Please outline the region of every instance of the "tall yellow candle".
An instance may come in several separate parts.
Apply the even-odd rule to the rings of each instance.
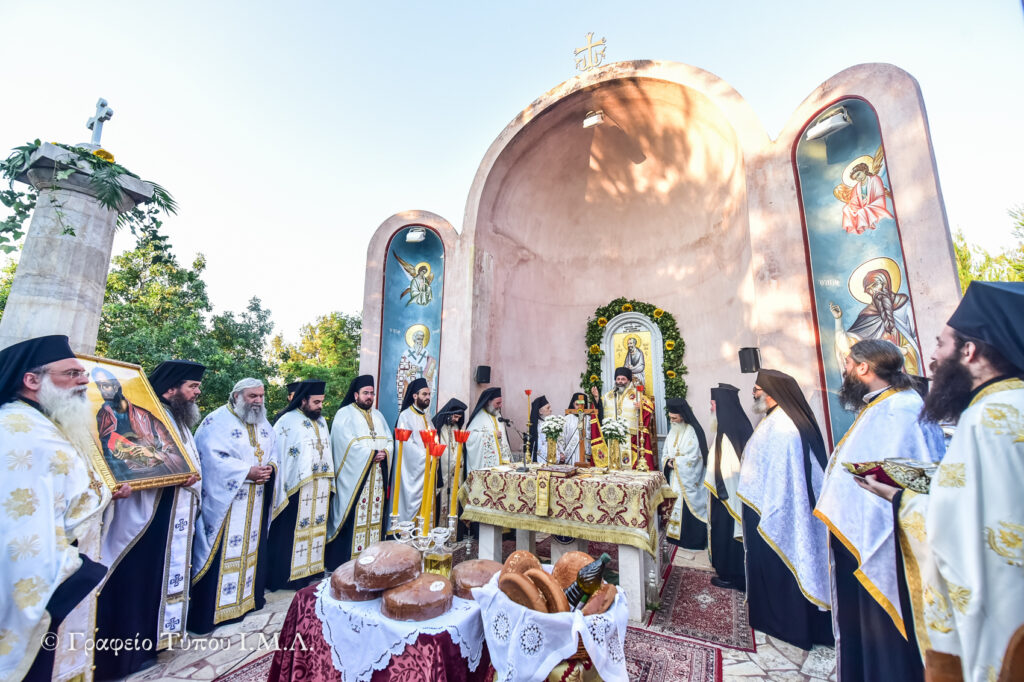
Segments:
[[[454,470],[452,474],[452,490],[449,511],[450,516],[458,516],[457,509],[461,472],[461,464],[464,447],[467,440],[470,435],[468,431],[456,430],[454,436],[458,446]]]
[[[411,430],[405,429],[395,429],[395,437],[398,442],[398,450],[395,471],[395,479],[393,483],[392,493],[393,497],[392,512],[392,516],[397,517],[399,506],[399,495],[401,488],[400,481],[404,443],[411,435]]]
[[[430,455],[430,449],[434,446],[429,446],[427,452],[426,470],[425,472],[423,493],[420,511],[420,515],[423,519],[423,525],[422,532],[425,534],[429,532],[432,526],[434,493],[437,458]]]

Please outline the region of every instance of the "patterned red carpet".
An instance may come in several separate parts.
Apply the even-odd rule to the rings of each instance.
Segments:
[[[673,636],[691,637],[716,645],[754,652],[755,645],[742,592],[714,587],[710,583],[713,572],[677,566],[672,566],[662,591],[662,608],[651,616],[648,622],[647,629]]]
[[[269,653],[234,671],[215,679],[214,682],[266,682],[273,659],[273,653]]]

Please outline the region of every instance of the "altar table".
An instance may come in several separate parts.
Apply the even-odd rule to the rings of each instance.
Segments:
[[[332,648],[325,637],[322,617],[317,608],[317,592],[322,583],[308,586],[296,592],[284,621],[270,670],[268,682],[288,682],[294,680],[314,682],[355,682],[352,678],[343,678],[333,661]],[[488,682],[494,678],[486,645],[482,645],[479,662],[474,672],[469,670],[469,663],[463,656],[459,645],[446,630],[435,634],[422,633],[399,653],[392,654],[384,669],[374,671],[371,676],[360,678],[376,682],[405,682],[409,680],[429,680],[443,682]],[[369,638],[364,635],[342,643],[337,653],[343,656],[365,646]],[[379,604],[378,600],[361,604]]]
[[[610,472],[601,474],[583,469],[571,477],[545,477],[536,464],[524,473],[516,471],[514,466],[504,465],[490,469],[471,471],[459,492],[464,507],[460,519],[480,523],[479,558],[501,561],[501,528],[517,529],[517,548],[534,550],[533,532],[539,532],[619,545],[620,588],[627,594],[631,620],[640,621],[646,616],[645,586],[648,572],[660,577],[658,511],[661,504],[677,497],[661,472]],[[552,562],[557,560],[558,543],[552,541]]]

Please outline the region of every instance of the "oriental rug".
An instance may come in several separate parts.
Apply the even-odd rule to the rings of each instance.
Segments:
[[[723,646],[744,651],[755,651],[755,643],[743,592],[715,587],[709,583],[715,572],[673,565],[663,587],[661,595],[661,608],[649,617],[646,629],[672,636],[682,636],[697,639],[718,646]]]
[[[238,669],[219,677],[215,678],[214,682],[265,682],[267,681],[274,654],[271,652],[245,665]]]

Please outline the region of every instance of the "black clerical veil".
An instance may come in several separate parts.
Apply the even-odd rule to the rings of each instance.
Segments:
[[[68,337],[63,335],[49,335],[26,340],[10,346],[0,352],[0,405],[14,400],[21,389],[24,374],[30,370],[58,361],[75,357],[69,343]]]
[[[479,397],[478,401],[471,414],[467,423],[467,427],[479,412],[484,409],[489,402],[495,398],[501,397],[501,387],[491,387],[483,391]]]
[[[576,392],[571,396],[567,410],[576,410],[577,408],[576,404],[579,399],[582,398],[584,403],[583,409],[587,409],[588,402],[590,402],[585,394],[581,392]]]
[[[706,441],[706,436],[701,426],[695,417],[690,406],[684,398],[671,398],[666,401],[667,412],[674,414],[678,414],[682,417],[686,424],[690,425],[695,431],[705,466],[707,462],[708,448]]]
[[[276,414],[272,421],[275,424],[286,413],[296,409],[300,408],[303,400],[315,395],[324,395],[326,388],[326,382],[321,380],[312,379],[295,382],[289,385],[289,389],[293,392],[292,398],[287,406]]]
[[[162,400],[165,392],[171,389],[177,388],[186,381],[201,381],[206,369],[205,365],[195,362],[183,360],[170,360],[160,363],[148,376],[148,380],[156,395]]]
[[[1018,374],[1024,373],[1024,282],[994,282],[972,281],[968,287],[963,298],[947,324],[961,334],[979,339],[993,346],[1011,364],[1016,368]]]
[[[361,375],[354,378],[350,384],[346,395],[340,407],[344,407],[355,402],[354,394],[365,387],[374,387],[374,380],[372,375]]]
[[[440,431],[449,421],[450,417],[456,414],[460,414],[462,418],[458,427],[464,430],[467,425],[465,418],[466,404],[457,399],[452,398],[440,409],[432,421],[435,430]]]
[[[752,426],[739,401],[738,395],[739,389],[732,385],[720,383],[718,387],[711,389],[711,397],[716,403],[715,413],[718,427],[715,444],[716,457],[715,462],[715,485],[718,498],[723,501],[729,498],[721,472],[721,443],[723,437],[728,437],[738,458],[742,460],[742,453],[747,441],[753,432]]]
[[[538,449],[537,445],[539,430],[538,425],[540,420],[540,416],[539,412],[542,407],[549,404],[547,397],[542,395],[533,400],[531,405],[530,422],[530,428],[531,454],[536,455]]]
[[[756,384],[776,401],[778,405],[795,424],[800,434],[804,456],[804,473],[809,503],[813,510],[816,503],[816,498],[813,492],[811,470],[811,458],[812,454],[824,471],[828,456],[820,430],[812,411],[795,379],[789,375],[777,370],[761,369],[757,376]]]
[[[414,395],[421,390],[428,388],[428,384],[425,378],[419,377],[408,384],[406,390],[401,406],[400,411],[403,411],[413,405],[414,401]]]

